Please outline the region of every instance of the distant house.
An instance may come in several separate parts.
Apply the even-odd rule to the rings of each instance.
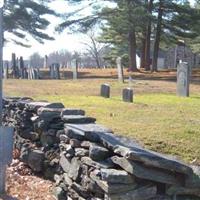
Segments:
[[[179,44],[175,47],[169,49],[166,53],[165,64],[166,68],[170,69],[171,68],[176,68],[178,63],[181,61],[183,62],[187,62],[188,63],[190,67],[195,67],[199,65],[200,63],[200,57],[199,55],[192,52],[192,50],[183,43],[177,43]]]
[[[198,54],[193,53],[191,49],[184,44],[183,42],[179,42],[175,47],[170,48],[166,51],[159,49],[158,60],[158,70],[165,69],[172,69],[177,67],[177,65],[180,61],[188,63],[191,68],[195,67],[200,66],[200,55]],[[140,58],[140,53],[138,53],[137,56],[137,67],[139,70],[141,61]],[[153,57],[153,50],[150,51],[151,61]]]

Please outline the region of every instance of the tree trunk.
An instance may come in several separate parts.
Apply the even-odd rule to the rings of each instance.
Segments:
[[[160,0],[159,5],[158,17],[157,26],[156,35],[154,45],[153,61],[152,66],[152,72],[158,71],[157,70],[157,62],[158,58],[159,48],[161,33],[162,24],[163,10],[163,0]]]
[[[141,60],[140,61],[140,68],[145,68],[145,49],[146,41],[144,37],[142,40],[141,56],[140,57]]]
[[[146,38],[145,53],[145,70],[148,70],[146,71],[150,70],[151,58],[150,59],[151,43],[151,19],[150,17],[148,23],[147,27]],[[152,14],[153,2],[153,0],[149,0],[148,6],[148,10],[149,14]]]
[[[129,32],[129,39],[128,37],[129,41],[129,70],[133,72],[136,71],[138,71],[136,63],[136,39],[135,30],[133,30]]]

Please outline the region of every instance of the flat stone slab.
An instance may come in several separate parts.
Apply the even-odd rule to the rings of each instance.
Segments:
[[[64,108],[64,105],[61,103],[52,103],[46,102],[40,101],[42,102],[30,102],[26,104],[27,109],[32,110],[36,112],[37,112],[38,109],[42,107],[49,108]]]
[[[109,195],[105,195],[105,200],[148,200],[154,197],[154,195],[155,197],[157,192],[157,188],[156,186],[148,185],[150,186],[146,186],[130,191],[125,193]],[[156,200],[158,200],[157,198]]]
[[[175,185],[181,185],[181,183],[178,178],[177,180],[176,174],[172,173],[171,173],[168,171],[157,168],[152,168],[148,166],[146,166],[140,163],[131,161],[121,157],[113,156],[111,159],[114,163],[118,165],[123,169],[129,173],[132,174],[137,177],[143,179],[145,179],[162,183],[170,184]]]
[[[193,195],[199,197],[200,197],[200,188],[188,188],[176,186],[172,186],[170,187],[169,187],[166,193],[171,196],[174,195]]]
[[[113,151],[114,151],[115,148],[120,145],[121,146],[129,147],[133,147],[133,146],[135,147],[142,148],[136,141],[132,140],[129,138],[113,134],[109,132],[103,132],[105,133],[97,134],[98,136],[99,134],[99,139],[101,144],[107,148]]]
[[[108,183],[112,183],[129,184],[134,184],[135,182],[135,178],[129,174],[124,170],[110,169],[100,169],[101,177],[102,180],[108,182]]]
[[[121,146],[116,146],[114,152],[128,159],[142,162],[146,165],[147,165],[159,168],[177,172],[185,174],[190,175],[193,173],[191,167],[182,162],[170,157],[156,152],[133,146],[129,148]]]
[[[133,190],[136,188],[136,184],[123,184],[113,183],[109,183],[105,181],[100,180],[100,179],[96,174],[96,172],[92,173],[91,171],[90,176],[104,192],[108,194],[114,194],[118,193],[117,194]]]
[[[71,123],[82,124],[93,123],[97,120],[95,118],[91,117],[89,117],[81,115],[64,115],[63,114],[62,119],[65,123]]]
[[[65,124],[65,131],[67,135],[71,138],[75,137],[75,139],[86,140],[88,140],[94,142],[98,142],[100,141],[100,137],[102,133],[108,132],[112,132],[112,130],[100,125],[96,124]],[[77,138],[78,137],[80,138]]]
[[[85,111],[80,109],[68,108],[64,108],[66,109],[63,109],[61,113],[61,117],[65,115],[85,115]]]
[[[82,156],[81,161],[83,164],[99,169],[102,168],[109,169],[107,168],[112,168],[114,167],[114,163],[109,159],[102,161],[93,161],[91,158],[87,157],[83,157]]]

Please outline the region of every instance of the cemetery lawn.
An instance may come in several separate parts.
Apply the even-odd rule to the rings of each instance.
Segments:
[[[23,80],[5,80],[4,85],[5,95],[12,96],[30,96],[38,100],[47,100],[53,102],[61,102],[67,107],[80,108],[85,110],[87,115],[92,116],[97,118],[97,122],[113,129],[115,133],[124,135],[137,140],[146,147],[163,153],[172,154],[179,157],[187,162],[192,162],[200,164],[200,86],[198,82],[191,85],[191,98],[180,98],[176,97],[176,83],[169,81],[157,81],[141,80],[133,81],[132,85],[119,83],[115,80],[111,79],[82,79],[77,81],[63,80],[38,80],[33,81]],[[125,103],[121,101],[121,89],[128,86],[133,87],[135,95],[133,104],[129,103]],[[111,99],[105,99],[99,96],[100,86],[103,83],[109,83],[111,86]]]

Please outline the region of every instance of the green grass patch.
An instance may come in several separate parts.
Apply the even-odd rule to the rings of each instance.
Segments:
[[[132,138],[135,138],[142,143],[148,148],[164,153],[176,155],[181,157],[186,161],[191,161],[195,159],[200,163],[200,86],[197,84],[191,84],[191,98],[181,98],[176,96],[176,83],[164,81],[152,81],[148,80],[144,81],[134,81],[131,86],[134,88],[134,103],[126,103],[122,102],[120,95],[123,88],[130,86],[126,80],[126,84],[121,84],[117,81],[113,79],[81,79],[77,81],[65,80],[13,80],[9,79],[4,82],[4,94],[10,96],[29,96],[38,100],[43,99],[53,102],[60,102],[64,103],[66,107],[80,108],[85,110],[89,116],[97,117],[97,122],[112,128],[118,134],[122,134]],[[111,86],[111,99],[106,99],[99,97],[100,85],[103,83],[109,83]]]
[[[56,95],[50,96],[46,95],[38,96],[37,99],[45,99],[54,102],[62,102],[67,107],[71,107],[80,108],[86,110],[87,114],[88,115],[96,117],[98,123],[103,124],[113,129],[116,133],[131,137],[136,139],[145,145],[147,148],[161,152],[178,156],[189,162],[195,159],[200,160],[200,114],[199,110],[200,106],[199,96],[193,96],[190,98],[179,98],[174,95],[162,94],[144,94],[142,95],[137,95],[134,100],[134,104],[122,102],[119,96],[112,97],[111,99],[106,99],[96,96]]]

